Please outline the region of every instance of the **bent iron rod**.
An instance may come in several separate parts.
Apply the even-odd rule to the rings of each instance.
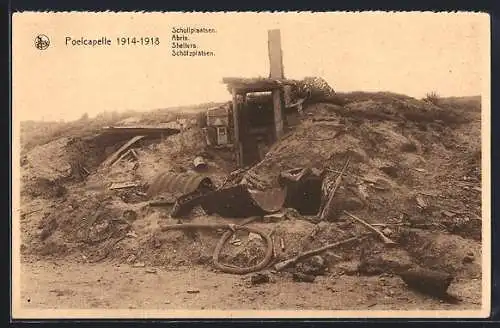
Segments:
[[[268,266],[272,259],[273,255],[273,242],[270,236],[259,229],[243,225],[249,223],[259,218],[260,217],[251,217],[243,221],[241,225],[233,224],[200,224],[192,223],[171,225],[162,227],[161,231],[193,229],[228,229],[221,237],[213,253],[213,265],[218,269],[226,273],[239,274],[245,274],[262,270]],[[219,257],[223,247],[236,230],[243,230],[260,235],[267,245],[265,255],[262,261],[253,266],[243,268],[225,264],[219,262]]]

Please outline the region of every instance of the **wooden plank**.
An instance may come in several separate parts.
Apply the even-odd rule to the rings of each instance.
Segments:
[[[236,89],[232,89],[233,117],[233,144],[234,144],[237,162],[238,167],[242,166],[243,155],[242,152],[242,146],[240,141],[239,120],[239,107],[237,99],[237,93]]]
[[[277,78],[276,79],[270,78],[223,78],[222,82],[228,85],[229,90],[235,88],[239,94],[243,93],[256,92],[266,92],[274,90],[283,88],[285,86],[291,86],[296,85],[300,82],[296,80]]]
[[[284,79],[284,73],[282,57],[281,40],[281,36],[279,28],[274,30],[268,30],[268,44],[270,67],[270,78],[275,79]],[[274,115],[275,129],[275,135],[276,139],[280,139],[284,135],[283,118],[282,93],[280,89],[272,91]]]
[[[131,153],[131,149],[128,150],[124,153],[115,161],[111,164],[108,166],[112,167],[116,165],[118,163],[128,155],[132,154]]]
[[[255,78],[231,77],[222,77],[222,83],[227,84],[234,85],[249,86],[249,87],[257,85],[258,86],[270,86],[291,85],[295,85],[301,81],[292,79],[287,79],[280,77],[283,75],[278,75],[277,79],[273,77],[267,78],[261,78],[263,77]]]
[[[119,159],[121,155],[127,151],[130,147],[138,141],[145,137],[146,136],[139,135],[141,136],[136,136],[131,139],[121,147],[114,153],[105,160],[102,164],[104,167],[108,167],[112,165],[113,163]]]

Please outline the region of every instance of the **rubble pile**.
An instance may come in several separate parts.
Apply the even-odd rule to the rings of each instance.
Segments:
[[[32,192],[22,205],[23,255],[72,257],[83,262],[116,261],[136,266],[154,265],[177,266],[204,265],[218,271],[239,272],[233,267],[248,268],[263,266],[276,272],[291,272],[295,281],[313,282],[317,275],[353,275],[398,274],[407,278],[418,275],[447,288],[448,278],[424,270],[434,270],[460,277],[480,277],[481,203],[481,174],[480,113],[476,111],[453,110],[400,95],[354,93],[343,96],[345,105],[317,101],[305,105],[300,121],[272,146],[262,160],[253,166],[237,170],[231,152],[207,148],[200,128],[194,127],[164,138],[138,142],[123,150],[123,155],[104,167],[101,163],[124,145],[123,141],[110,149],[94,149],[83,152],[73,140],[62,139],[34,148],[24,159],[23,181],[41,179],[61,186],[65,192],[43,198]],[[209,177],[212,185],[205,189],[184,187],[184,195],[172,194],[177,175]],[[78,170],[84,177],[76,182],[68,180],[75,171],[75,155],[86,153]],[[29,206],[46,208],[36,213],[29,213]],[[156,197],[147,194],[153,184]],[[329,97],[335,92],[323,86]],[[202,166],[195,164],[192,159],[204,162]]]

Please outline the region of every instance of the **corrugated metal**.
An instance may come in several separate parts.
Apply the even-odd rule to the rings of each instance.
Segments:
[[[163,192],[179,195],[184,195],[195,191],[202,187],[206,187],[208,189],[214,189],[213,183],[209,177],[202,175],[184,173],[186,174],[181,174],[169,172],[162,172],[153,179],[150,185],[147,193],[148,197],[153,197]]]

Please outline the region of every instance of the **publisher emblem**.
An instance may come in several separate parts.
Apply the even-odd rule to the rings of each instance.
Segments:
[[[50,44],[50,40],[49,39],[46,35],[40,34],[35,39],[35,47],[40,50],[44,50],[48,48]]]

